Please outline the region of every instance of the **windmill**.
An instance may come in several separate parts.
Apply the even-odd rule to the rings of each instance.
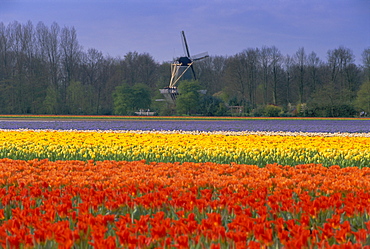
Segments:
[[[196,80],[196,76],[193,65],[195,61],[198,61],[203,59],[209,57],[208,53],[206,52],[192,56],[190,54],[189,49],[185,35],[184,30],[181,33],[182,40],[185,56],[180,57],[175,60],[171,65],[171,77],[170,81],[169,86],[163,89],[160,89],[160,91],[164,96],[166,101],[174,105],[177,95],[179,94],[177,89],[176,84],[184,75],[190,68],[191,69],[194,80]]]

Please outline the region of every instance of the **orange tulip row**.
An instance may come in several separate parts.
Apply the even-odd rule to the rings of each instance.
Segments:
[[[64,161],[34,160],[28,161],[0,159],[0,247],[17,248],[21,247],[60,248],[186,248],[198,246],[217,248],[259,248],[264,246],[294,248],[304,247],[365,248],[369,243],[370,219],[369,215],[370,187],[370,168],[342,168],[338,166],[326,167],[314,164],[297,165],[293,167],[274,164],[261,168],[251,165],[203,163],[147,163],[143,161],[128,162],[122,161]]]
[[[0,185],[12,185],[22,183],[26,185],[47,182],[51,186],[71,185],[78,186],[89,186],[93,183],[114,189],[131,184],[159,184],[165,186],[185,187],[190,186],[210,186],[218,188],[227,187],[236,190],[244,188],[253,189],[266,188],[281,189],[292,188],[298,193],[304,190],[328,192],[360,190],[366,192],[370,192],[370,167],[359,168],[355,167],[342,168],[338,166],[324,167],[319,164],[305,164],[292,167],[275,164],[271,164],[261,168],[254,165],[235,164],[197,163],[190,162],[184,163],[147,163],[143,160],[130,162],[124,161],[66,161],[32,160],[28,161],[5,159],[0,159]]]

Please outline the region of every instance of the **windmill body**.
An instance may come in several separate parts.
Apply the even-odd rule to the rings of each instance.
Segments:
[[[179,64],[182,64],[179,66],[186,66],[186,67],[193,62],[192,61],[189,57],[180,57],[178,60]]]
[[[177,89],[176,84],[185,74],[190,68],[191,69],[194,80],[196,80],[196,76],[193,65],[195,61],[201,60],[208,57],[208,53],[207,52],[193,56],[191,56],[189,50],[184,31],[181,32],[184,51],[185,55],[178,58],[171,64],[171,77],[170,82],[168,87],[159,90],[164,96],[166,101],[171,104],[175,105],[176,98],[179,94]]]

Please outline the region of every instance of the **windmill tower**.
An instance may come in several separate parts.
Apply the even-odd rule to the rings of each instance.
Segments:
[[[170,82],[168,87],[159,90],[164,96],[166,101],[171,104],[175,105],[176,98],[179,94],[177,89],[176,84],[184,75],[189,69],[191,69],[194,80],[196,80],[196,76],[193,65],[195,61],[198,61],[203,59],[209,57],[208,53],[206,52],[192,56],[190,54],[184,30],[181,33],[182,40],[185,56],[180,57],[175,60],[171,65],[171,77]]]

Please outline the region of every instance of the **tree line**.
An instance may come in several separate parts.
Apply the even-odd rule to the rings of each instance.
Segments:
[[[170,62],[159,63],[148,53],[129,52],[122,57],[112,58],[93,48],[85,49],[79,44],[75,27],[60,27],[56,22],[48,26],[41,22],[34,25],[30,21],[24,24],[15,21],[6,25],[0,21],[0,114],[74,114],[97,115],[131,115],[142,109],[155,111],[158,115],[232,115],[255,116],[356,116],[362,111],[370,113],[370,48],[365,48],[362,54],[362,65],[356,65],[353,52],[348,48],[342,46],[328,51],[326,62],[319,58],[315,52],[307,52],[302,46],[294,55],[283,55],[277,47],[248,48],[232,56],[212,56],[194,65],[198,80],[194,81],[189,78],[179,82],[180,94],[176,106],[172,106],[162,101],[155,101],[163,98],[158,90],[168,86],[170,79]],[[201,94],[198,90],[207,90],[207,94]]]

